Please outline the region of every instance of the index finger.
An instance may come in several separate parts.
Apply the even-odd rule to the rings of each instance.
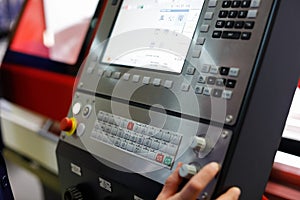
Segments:
[[[179,170],[182,165],[182,163],[178,163],[178,165],[174,171],[167,179],[163,188],[161,192],[157,198],[157,200],[162,199],[166,199],[173,195],[177,192],[179,186],[182,181],[182,179],[179,175]]]

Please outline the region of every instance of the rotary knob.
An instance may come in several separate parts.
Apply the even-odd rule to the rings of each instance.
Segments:
[[[71,187],[67,189],[64,194],[64,200],[82,200],[84,199],[82,193],[79,191],[77,187]]]
[[[60,124],[60,128],[63,132],[64,130],[68,136],[69,136],[73,135],[75,131],[77,126],[77,122],[75,118],[71,118],[65,117],[65,118],[61,120]]]
[[[194,136],[191,146],[191,148],[192,148],[198,151],[204,151],[207,145],[206,139],[202,137],[196,136]]]
[[[179,174],[182,178],[186,178],[189,179],[193,176],[198,172],[197,167],[194,165],[184,164],[184,166],[183,164],[179,170]]]

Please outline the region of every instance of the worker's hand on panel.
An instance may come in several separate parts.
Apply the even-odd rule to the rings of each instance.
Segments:
[[[183,180],[183,178],[179,176],[179,170],[183,163],[179,163],[175,171],[170,175],[166,181],[164,186],[161,192],[157,198],[157,200],[192,200],[196,199],[211,180],[215,177],[218,172],[220,167],[217,163],[212,163],[208,164],[201,169],[196,175],[195,174],[179,192],[178,189]],[[231,187],[227,192],[220,196],[217,200],[238,200],[240,193],[240,189],[236,187]]]

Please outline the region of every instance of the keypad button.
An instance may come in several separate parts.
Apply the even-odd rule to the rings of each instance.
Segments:
[[[217,0],[209,0],[208,7],[216,7],[217,5]]]
[[[156,130],[154,136],[154,138],[159,139],[163,138],[162,137],[163,133],[161,130]]]
[[[118,129],[116,127],[112,127],[111,134],[113,135],[117,135]]]
[[[137,140],[138,145],[139,144],[143,144],[144,138],[142,137],[138,137]]]
[[[167,88],[172,88],[173,84],[173,81],[169,80],[166,80],[164,84],[164,87]]]
[[[140,76],[138,75],[133,75],[132,80],[132,81],[136,83],[139,82]]]
[[[206,12],[204,18],[206,20],[211,20],[213,17],[214,13],[212,12]]]
[[[127,147],[127,142],[126,141],[122,141],[120,146],[122,149],[126,149]]]
[[[148,85],[150,83],[150,79],[152,78],[148,77],[143,77],[142,83],[146,85]]]
[[[220,98],[222,95],[223,90],[219,89],[213,89],[212,94],[212,96]]]
[[[205,84],[207,79],[207,77],[203,75],[200,75],[198,79],[198,82],[201,83]]]
[[[251,37],[251,33],[249,32],[243,32],[241,35],[241,39],[244,40],[249,40]]]
[[[124,135],[124,130],[120,128],[119,127],[117,134],[118,137],[122,137],[123,139]]]
[[[254,27],[255,22],[253,21],[246,21],[245,24],[244,28],[247,29],[253,29]]]
[[[190,85],[187,83],[182,83],[181,88],[182,91],[187,92],[189,91]]]
[[[203,24],[200,28],[200,32],[208,32],[210,26],[207,24]]]
[[[246,22],[243,21],[235,21],[235,23],[234,28],[238,29],[242,29],[244,27],[244,23]]]
[[[186,74],[189,75],[194,75],[195,71],[195,68],[193,67],[187,67]]]
[[[198,37],[196,43],[196,45],[203,45],[205,41],[205,38],[203,37]]]
[[[233,8],[237,8],[241,6],[241,1],[233,1],[231,7]]]
[[[256,18],[258,13],[258,11],[256,10],[249,10],[247,16],[247,18]]]
[[[223,31],[222,36],[222,38],[227,39],[239,39],[240,38],[241,32],[235,31]]]
[[[162,163],[164,159],[164,154],[158,153],[155,158],[155,162],[156,161],[160,163]]]
[[[203,95],[208,96],[212,95],[211,94],[212,88],[206,87],[204,87],[203,91]]]
[[[165,157],[165,158],[163,162],[163,164],[168,165],[166,166],[171,166],[172,164],[173,158],[169,156]]]
[[[220,17],[218,18],[226,18],[227,17],[229,12],[225,10],[222,10],[220,11],[218,16]]]
[[[238,11],[232,10],[233,11],[229,11],[228,16],[228,18],[236,18],[238,14]]]
[[[260,6],[260,2],[262,1],[258,0],[252,0],[250,6],[252,8],[258,8]]]
[[[120,147],[121,145],[121,139],[117,138],[114,143],[115,146]]]
[[[225,85],[226,81],[226,79],[221,78],[217,78],[216,81],[216,85],[222,87]]]
[[[222,8],[229,8],[231,6],[231,2],[233,1],[223,1],[222,6]]]
[[[130,74],[128,73],[124,73],[123,77],[123,81],[124,80],[128,81],[130,78]]]
[[[251,1],[249,0],[245,0],[247,1],[242,1],[241,6],[243,8],[249,8],[250,6]]]
[[[241,18],[246,18],[248,13],[248,11],[243,11],[245,10],[241,11],[238,12],[238,16],[236,17]]]
[[[220,74],[226,76],[228,75],[230,68],[228,67],[221,67],[220,70]]]
[[[195,94],[202,94],[203,92],[203,88],[205,87],[201,86],[199,86],[199,85],[195,87]]]
[[[153,128],[148,128],[147,135],[152,136],[155,134],[155,129]]]
[[[133,152],[134,148],[134,143],[128,143],[126,149],[127,150],[131,152]]]
[[[222,31],[213,31],[212,36],[212,38],[220,38],[222,34]]]
[[[210,76],[207,78],[207,84],[212,85],[214,85],[216,81],[216,77]]]
[[[148,147],[151,147],[152,141],[152,139],[150,138],[145,138],[143,144],[144,145]]]
[[[162,141],[163,140],[167,142],[170,142],[171,138],[171,134],[168,132],[164,132],[162,137]]]
[[[123,137],[125,138],[123,139],[129,140],[130,138],[130,132],[129,131],[125,131]]]
[[[140,145],[136,145],[134,148],[133,152],[137,154],[141,154],[142,152],[142,146]]]
[[[230,88],[234,88],[236,84],[236,80],[228,79],[226,82],[226,87]]]
[[[233,68],[235,67],[231,68],[230,69],[228,75],[232,77],[238,77],[240,70],[239,68]]]
[[[160,143],[159,140],[154,140],[151,145],[151,148],[156,150],[160,149],[159,148]]]
[[[154,86],[160,86],[161,82],[161,79],[157,78],[154,78],[153,83]]]
[[[223,28],[225,25],[225,21],[223,20],[217,20],[215,27],[218,28]]]
[[[232,91],[228,90],[224,90],[222,94],[222,98],[229,100],[232,98]]]
[[[119,79],[121,75],[121,73],[119,72],[115,72],[112,74],[112,78],[117,79]]]
[[[219,67],[217,66],[211,66],[210,71],[211,74],[218,74],[219,72]]]
[[[171,137],[171,141],[170,141],[172,144],[179,145],[181,140],[181,137],[180,136],[176,134],[172,134]]]
[[[234,26],[234,21],[226,21],[225,24],[225,28],[233,28]]]
[[[134,126],[134,123],[132,122],[128,122],[127,127],[128,130],[133,130]]]

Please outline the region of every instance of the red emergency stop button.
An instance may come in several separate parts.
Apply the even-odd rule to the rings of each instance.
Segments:
[[[72,117],[72,118],[65,117],[65,118],[61,120],[60,124],[60,128],[61,130],[66,132],[66,135],[70,136],[73,135],[74,131],[75,132],[77,126],[77,122],[75,118]]]

